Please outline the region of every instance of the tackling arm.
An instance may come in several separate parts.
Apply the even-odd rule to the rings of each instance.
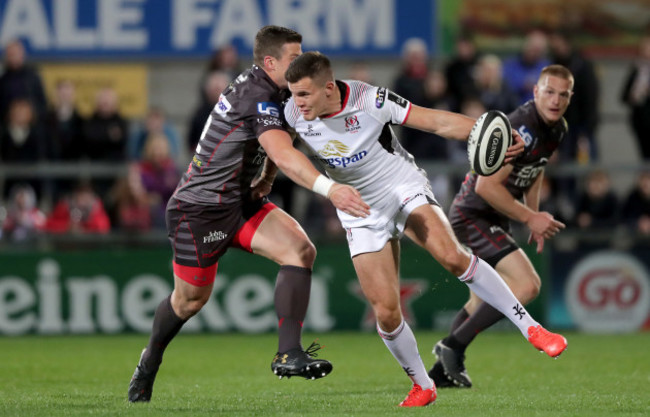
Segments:
[[[268,156],[277,167],[295,183],[308,189],[313,190],[314,185],[321,174],[303,153],[294,148],[292,139],[286,131],[274,130],[265,131],[259,138],[259,142],[266,152]],[[369,213],[369,206],[362,200],[359,192],[351,186],[335,183],[331,187],[327,196],[336,208],[356,217],[366,217]]]

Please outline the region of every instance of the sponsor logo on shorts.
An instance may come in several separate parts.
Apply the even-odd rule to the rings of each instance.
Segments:
[[[227,234],[222,231],[210,231],[208,235],[203,237],[203,243],[209,243],[223,240],[227,238],[229,234]]]
[[[399,211],[401,211],[412,201],[418,197],[425,195],[422,193],[417,193],[417,194],[410,196],[403,200],[403,201],[399,207]]]
[[[321,156],[320,161],[332,168],[340,167],[344,168],[361,160],[366,156],[368,152],[364,150],[355,154],[347,156],[349,152],[349,147],[337,140],[331,140],[317,153]]]
[[[505,231],[500,226],[492,225],[489,229],[490,233],[494,234],[498,233],[503,234],[505,234]]]

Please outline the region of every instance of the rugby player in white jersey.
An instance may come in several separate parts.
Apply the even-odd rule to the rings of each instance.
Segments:
[[[425,173],[416,166],[412,156],[402,148],[389,125],[398,124],[431,132],[450,139],[466,141],[475,120],[463,115],[416,106],[388,90],[357,81],[335,81],[329,59],[318,52],[308,52],[296,58],[290,65],[285,75],[292,95],[285,108],[285,118],[322,165],[329,177],[319,176],[311,189],[327,196],[338,184],[346,184],[355,188],[370,207],[370,215],[357,217],[355,210],[337,209],[338,216],[346,232],[353,263],[363,291],[374,311],[377,321],[377,331],[390,351],[411,379],[414,385],[400,406],[425,406],[436,400],[436,388],[421,360],[414,335],[401,314],[399,294],[399,240],[404,234],[431,254],[443,267],[456,276],[483,300],[490,304],[511,320],[535,347],[554,357],[566,347],[566,340],[560,335],[543,330],[534,338],[529,337],[529,330],[542,327],[526,311],[494,269],[482,260],[468,253],[458,242],[443,211],[435,199]],[[514,131],[516,142],[507,152],[508,161],[523,150],[523,142]],[[269,153],[282,170],[284,164]]]

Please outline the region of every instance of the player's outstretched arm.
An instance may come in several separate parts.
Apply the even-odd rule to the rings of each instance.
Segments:
[[[440,110],[427,108],[415,105],[413,105],[403,126],[405,126],[437,134],[446,138],[461,141],[466,141],[476,120],[461,114]]]
[[[259,142],[273,162],[293,181],[297,184],[325,196],[330,199],[336,208],[356,217],[366,217],[369,213],[369,207],[363,200],[357,190],[348,185],[335,183],[325,177],[318,171],[304,154],[293,147],[292,139],[287,132],[280,130],[270,130],[263,133],[259,138]]]

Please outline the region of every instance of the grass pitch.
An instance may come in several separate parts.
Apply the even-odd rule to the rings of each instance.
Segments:
[[[318,353],[334,363],[334,371],[324,379],[309,381],[299,378],[278,380],[270,371],[270,362],[277,346],[276,334],[254,335],[231,334],[197,335],[181,334],[170,344],[157,379],[151,404],[131,404],[126,401],[127,386],[142,349],[147,341],[147,335],[0,338],[0,416],[213,416],[217,415],[302,416],[385,416],[400,415],[477,416],[650,416],[650,334],[598,335],[567,334],[569,349],[557,361],[538,353],[517,333],[489,332],[480,336],[469,349],[466,364],[475,385],[472,389],[440,389],[435,405],[419,409],[402,409],[396,406],[410,389],[410,382],[376,334],[351,332],[319,334],[319,342],[326,347]],[[428,368],[432,363],[431,347],[443,334],[417,331],[421,354]],[[308,344],[314,337],[309,334],[302,339]]]

